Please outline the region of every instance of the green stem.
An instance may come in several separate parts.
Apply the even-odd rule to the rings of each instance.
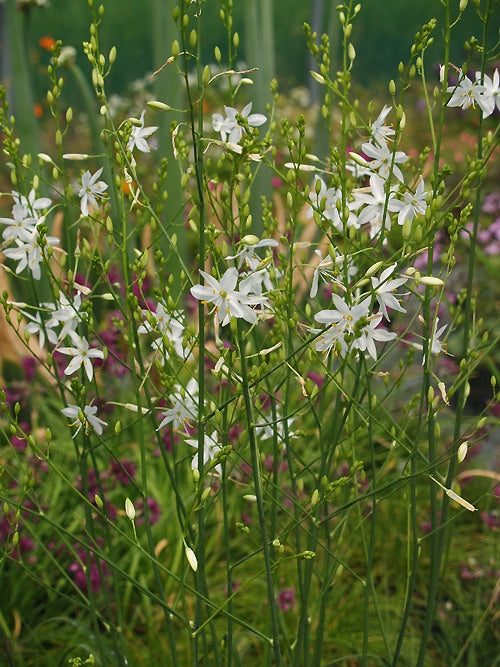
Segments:
[[[180,172],[173,151],[171,127],[172,119],[172,112],[159,113],[158,122],[158,161],[167,160],[167,175],[163,191],[168,192],[168,201],[162,215],[162,221],[167,234],[161,236],[161,248],[167,259],[165,267],[173,281],[169,288],[173,293],[173,297],[176,303],[182,291],[181,274],[187,259],[187,250],[186,235],[183,228],[182,207],[180,225],[175,219],[179,203],[184,201]],[[166,59],[166,52],[174,37],[178,37],[178,31],[171,28],[171,10],[168,3],[163,0],[153,0],[153,47],[154,69],[158,69]],[[168,104],[175,109],[181,109],[183,97],[178,71],[173,64],[162,69],[155,77],[155,93],[157,100]],[[170,239],[177,229],[175,249],[171,246]]]
[[[259,520],[259,525],[266,576],[269,609],[271,618],[272,638],[272,645],[276,667],[283,665],[282,660],[279,637],[279,623],[275,598],[270,546],[267,533],[261,473],[260,454],[255,432],[252,401],[249,386],[249,382],[241,327],[239,321],[236,328],[242,379],[242,387],[245,409],[245,415],[247,424],[251,458],[254,487]]]

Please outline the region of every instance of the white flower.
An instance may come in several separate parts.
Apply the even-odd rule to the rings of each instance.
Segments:
[[[437,356],[443,349],[443,343],[439,339],[443,334],[447,327],[447,325],[442,326],[438,329],[439,318],[436,317],[434,324],[430,348],[432,353]]]
[[[82,175],[81,182],[81,187],[78,194],[80,198],[80,206],[82,215],[86,217],[89,215],[89,206],[96,209],[98,206],[97,197],[102,197],[108,186],[105,182],[97,180],[104,169],[101,167],[92,175],[88,170]]]
[[[202,465],[204,466],[215,457],[218,452],[220,451],[221,447],[217,440],[217,434],[215,431],[210,435],[204,432],[203,453],[203,458]],[[199,470],[199,464],[198,453],[197,451],[192,460],[191,465],[193,470]],[[195,439],[186,439],[186,443],[192,447],[198,449],[198,441]],[[219,463],[212,467],[217,473],[222,474],[222,467]]]
[[[189,433],[189,429],[196,417],[196,398],[198,394],[198,384],[193,377],[188,383],[185,390],[177,384],[175,393],[170,398],[172,407],[162,413],[163,419],[156,430],[159,430],[171,422],[173,425],[174,429],[184,429],[186,433]]]
[[[265,268],[248,273],[241,281],[239,286],[241,294],[252,296],[261,296],[263,291],[264,286],[267,292],[273,290],[273,286],[269,270],[265,266]]]
[[[237,265],[238,269],[246,268],[252,271],[256,270],[262,260],[255,251],[260,248],[269,247],[277,247],[279,243],[275,240],[270,238],[259,240],[255,236],[256,242],[254,243],[245,243],[245,240],[249,237],[244,237],[239,244],[238,252],[234,255],[225,257],[226,260],[236,259],[238,260]]]
[[[493,113],[495,106],[500,111],[500,81],[499,70],[496,69],[492,78],[485,74],[484,74],[482,84],[481,83],[481,73],[476,71],[476,83],[481,85],[483,89],[482,93],[479,94],[476,99],[483,112],[483,118],[487,117]]]
[[[85,405],[82,411],[77,405],[69,405],[69,406],[61,410],[62,414],[72,420],[69,425],[69,426],[78,428],[73,435],[73,439],[84,425],[85,434],[88,435],[92,429],[97,435],[101,435],[103,431],[103,427],[108,423],[96,416],[97,410],[97,406]],[[83,423],[80,418],[80,417],[82,414],[84,418]]]
[[[83,365],[89,381],[93,379],[93,367],[91,359],[96,358],[104,359],[104,355],[103,351],[95,348],[90,348],[88,341],[72,331],[69,335],[75,347],[64,347],[58,348],[60,353],[73,357],[63,373],[70,375],[80,369]]]
[[[356,326],[362,318],[368,318],[369,313],[368,306],[370,301],[369,297],[365,299],[360,303],[352,306],[348,305],[344,299],[333,293],[332,298],[337,309],[323,310],[317,313],[314,318],[318,322],[329,326],[325,331],[316,341],[315,346],[316,350],[324,352],[328,354],[332,347],[340,347],[340,354],[344,354],[347,350],[352,339],[357,338]]]
[[[375,360],[377,360],[377,353],[375,343],[377,341],[387,342],[396,338],[396,333],[387,331],[385,328],[378,328],[383,316],[377,314],[370,319],[367,325],[362,328],[361,333],[353,342],[353,347],[362,351],[367,350],[371,357]]]
[[[310,297],[315,298],[317,294],[319,285],[319,279],[326,283],[330,283],[345,284],[344,266],[346,262],[345,255],[335,255],[335,260],[329,255],[323,256],[321,251],[318,249],[313,252],[320,258],[314,271],[311,286]],[[347,256],[347,280],[348,282],[357,274],[357,268],[353,262],[352,257]]]
[[[473,108],[478,101],[479,95],[484,92],[484,86],[471,81],[467,76],[461,74],[458,84],[455,86],[450,86],[447,88],[447,92],[452,94],[449,101],[447,102],[447,106],[452,107],[459,107],[465,110],[472,106]]]
[[[387,310],[389,308],[402,312],[407,312],[400,304],[400,301],[392,294],[396,289],[405,283],[408,279],[407,277],[388,280],[389,276],[395,271],[396,263],[384,270],[379,278],[375,277],[371,277],[372,286],[374,290],[376,297],[380,307],[380,311],[387,320],[390,321]]]
[[[280,414],[277,409],[272,422],[261,420],[255,425],[255,434],[260,440],[264,440],[276,437],[280,442],[284,442],[285,438],[285,419]],[[287,434],[288,438],[292,438],[296,436],[291,429],[292,424],[296,420],[293,418],[286,419],[287,427]]]
[[[244,131],[244,127],[238,123],[237,114],[245,119],[249,127],[257,127],[265,123],[267,120],[266,116],[259,114],[251,114],[252,103],[248,103],[241,112],[234,108],[228,106],[224,106],[226,117],[218,113],[213,114],[212,119],[212,124],[214,131],[219,132],[224,143],[237,144],[242,138]]]
[[[126,148],[132,152],[136,147],[140,152],[148,153],[153,149],[148,143],[146,139],[154,133],[159,128],[156,126],[152,126],[144,127],[144,119],[145,111],[142,111],[139,122],[141,124],[132,126],[131,133]]]
[[[11,193],[16,203],[25,208],[27,215],[32,215],[38,219],[37,212],[50,207],[52,203],[50,199],[46,197],[36,198],[36,191],[32,188],[27,197],[15,191]]]
[[[431,354],[438,355],[443,349],[444,343],[439,340],[443,334],[447,327],[447,325],[442,326],[438,329],[439,318],[437,316],[433,325],[433,330],[429,347]],[[422,365],[426,364],[425,363],[425,354],[422,361]]]
[[[0,224],[7,225],[2,235],[5,241],[14,241],[18,239],[25,242],[29,240],[33,231],[36,227],[38,220],[26,211],[25,207],[19,203],[15,203],[12,208],[12,218],[8,218],[0,217]]]
[[[323,217],[331,221],[338,231],[343,233],[344,229],[344,223],[340,216],[337,206],[337,201],[342,201],[342,192],[340,188],[327,188],[326,184],[319,176],[315,176],[315,180],[310,192],[309,198],[311,202],[312,208],[308,210],[307,216],[312,218],[314,209],[317,209]],[[358,228],[359,226],[356,215],[352,212],[358,208],[360,204],[355,201],[347,201],[346,206],[349,212],[348,218],[345,226]],[[320,184],[318,189],[318,183]]]
[[[197,299],[205,303],[213,303],[217,314],[223,326],[229,323],[231,317],[241,318],[253,324],[257,319],[257,313],[249,306],[262,305],[267,304],[267,298],[262,296],[246,294],[235,290],[238,278],[238,270],[234,267],[230,267],[225,272],[220,281],[218,281],[210,275],[200,269],[200,272],[205,280],[206,285],[196,285],[191,288],[191,294]]]
[[[391,110],[391,106],[384,106],[382,110],[376,120],[372,123],[371,128],[371,132],[373,140],[377,143],[381,143],[389,140],[395,134],[395,130],[390,126],[384,125],[384,121]]]
[[[33,315],[24,311],[21,311],[23,315],[31,321],[26,325],[24,327],[24,331],[28,332],[31,335],[37,335],[39,340],[39,346],[43,349],[45,345],[45,337],[47,336],[48,341],[53,345],[58,344],[58,337],[55,331],[47,323],[43,323],[41,317],[40,312],[37,312]]]
[[[362,144],[362,151],[370,158],[369,167],[377,172],[382,178],[387,179],[392,173],[399,181],[403,181],[403,174],[397,165],[405,163],[408,157],[403,151],[393,151],[389,149],[386,142],[379,141],[379,147],[370,142]]]
[[[3,251],[5,256],[18,262],[16,269],[16,274],[21,273],[27,266],[32,273],[32,277],[36,280],[40,280],[41,276],[40,264],[43,260],[43,256],[41,248],[39,244],[39,232],[35,226],[25,240],[16,239],[17,248],[8,248]],[[45,236],[46,246],[52,246],[59,243],[58,237]]]
[[[57,304],[45,304],[49,309],[53,311],[45,326],[48,328],[53,328],[63,324],[58,336],[60,342],[68,335],[75,331],[80,320],[78,316],[79,310],[81,306],[81,293],[78,291],[71,302],[62,292]]]
[[[385,231],[390,231],[391,225],[390,212],[397,210],[394,195],[394,189],[390,188],[388,193],[385,192],[385,182],[377,173],[373,173],[370,177],[370,192],[368,193],[363,190],[358,190],[354,192],[355,199],[358,205],[366,205],[358,215],[358,223],[360,226],[370,222],[370,237],[374,238],[383,227]]]
[[[173,314],[168,313],[163,303],[159,302],[154,311],[146,310],[141,311],[145,319],[143,324],[139,326],[138,333],[144,334],[148,333],[159,334],[154,340],[150,347],[162,353],[160,359],[169,358],[168,350],[164,344],[165,339],[169,341],[180,358],[185,359],[192,357],[192,353],[188,350],[184,350],[183,341],[185,328],[181,321],[181,314],[177,312]]]
[[[332,298],[336,309],[322,310],[315,315],[314,319],[318,322],[336,327],[344,332],[354,333],[355,324],[363,317],[368,316],[368,308],[369,298],[364,299],[361,303],[352,306],[348,305],[344,299],[336,294],[332,294]]]
[[[310,295],[311,298],[315,298],[318,292],[319,277],[325,282],[327,282],[334,279],[334,275],[332,271],[334,265],[333,260],[329,254],[323,259],[322,252],[318,249],[313,252],[319,257],[319,261],[315,269],[311,286]]]
[[[399,210],[398,219],[398,224],[403,225],[406,219],[411,221],[417,216],[425,214],[427,207],[426,199],[427,193],[424,189],[424,181],[420,177],[415,193],[407,192],[404,193],[403,201],[399,200],[395,200],[393,204],[394,206],[393,210]]]

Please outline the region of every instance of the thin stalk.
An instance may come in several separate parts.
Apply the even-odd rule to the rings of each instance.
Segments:
[[[377,479],[377,471],[374,447],[374,422],[373,418],[371,382],[372,375],[367,367],[366,357],[359,361],[363,364],[366,380],[366,394],[368,406],[368,415],[367,434],[370,445],[370,458],[372,503],[368,544],[366,544],[363,522],[361,531],[365,550],[366,564],[366,578],[364,596],[364,623],[363,652],[362,659],[364,664],[368,664],[369,613],[370,595],[371,595],[379,623],[386,656],[389,661],[391,653],[387,637],[384,628],[378,604],[376,591],[372,573],[377,523],[377,502],[378,498]]]
[[[167,160],[167,175],[165,183],[165,190],[168,194],[167,204],[162,215],[163,223],[169,235],[162,235],[161,244],[163,254],[168,258],[165,267],[174,280],[169,289],[174,292],[173,297],[176,302],[180,294],[182,287],[180,276],[187,259],[186,234],[179,228],[180,233],[176,233],[176,248],[172,248],[169,241],[177,225],[173,215],[177,210],[177,203],[182,202],[184,198],[178,166],[174,157],[171,132],[172,112],[159,113],[158,124],[158,161]],[[163,0],[153,0],[152,14],[154,19],[152,24],[154,69],[157,70],[165,60],[165,48],[173,39],[173,35],[177,37],[178,31],[172,29],[171,10],[168,3]],[[167,103],[174,109],[182,108],[182,91],[178,72],[174,65],[165,68],[155,77],[155,94],[157,99],[162,102]]]
[[[282,660],[279,637],[279,622],[275,597],[270,548],[267,532],[260,464],[260,454],[255,432],[252,401],[249,386],[249,382],[241,327],[238,321],[236,329],[241,368],[242,386],[251,457],[254,488],[258,513],[260,531],[266,576],[269,609],[271,618],[272,644],[276,667],[282,667]]]
[[[444,544],[448,531],[444,528],[433,534],[431,563],[425,619],[417,662],[418,667],[424,664],[431,633],[437,603],[439,574],[440,575]],[[470,239],[470,245],[467,278],[462,345],[462,359],[468,358],[471,333],[473,288],[476,259],[477,237],[479,225],[481,194],[480,185],[476,191],[474,207],[473,228]],[[460,441],[463,413],[466,397],[466,382],[459,387],[457,407],[455,416],[454,439],[446,480],[446,486],[450,488],[454,479],[457,463],[456,455]],[[481,73],[485,71],[487,51],[486,46],[489,20],[492,9],[492,1],[488,0],[483,22]],[[480,117],[477,138],[477,156],[479,161],[483,158],[482,143],[483,134],[482,113],[478,110]],[[449,497],[444,493],[441,505],[441,525],[446,527],[449,508]],[[433,523],[434,527],[437,522],[437,509],[433,508]],[[431,482],[431,499],[437,493]],[[446,2],[447,15],[449,19],[449,2]]]
[[[164,593],[163,585],[158,567],[158,563],[155,554],[155,545],[151,530],[151,523],[149,519],[149,509],[147,504],[148,492],[148,482],[146,461],[147,453],[146,435],[144,425],[144,419],[138,418],[138,436],[140,451],[141,475],[141,490],[143,501],[146,534],[148,543],[148,548],[152,558],[152,566],[159,597],[162,601],[162,608],[168,632],[173,664],[178,665],[175,639],[172,619],[170,615]],[[136,402],[140,416],[142,378],[146,374],[141,352],[141,346],[136,326],[133,326],[134,320],[134,313],[130,312],[127,319],[129,340],[135,342],[131,348],[134,352],[140,371],[140,379],[136,373],[132,374]],[[127,218],[126,213],[122,208],[122,226],[121,230],[122,240],[122,267],[124,282],[128,287],[131,283],[130,272],[127,255]],[[147,399],[150,405],[149,394]]]
[[[274,13],[273,0],[246,0],[245,5],[246,53],[246,59],[250,67],[257,67],[258,71],[253,73],[254,87],[252,91],[253,111],[259,113],[265,113],[266,109],[270,107],[272,99],[269,84],[275,76]],[[250,206],[254,221],[254,233],[260,237],[262,230],[262,222],[261,224],[262,208],[261,203],[262,197],[271,198],[271,184],[269,174],[266,170],[257,169],[253,180],[250,201]]]
[[[186,39],[186,32],[183,28],[181,34],[183,57],[183,74],[188,105],[189,123],[192,135],[197,197],[197,204],[199,215],[199,234],[198,241],[200,266],[204,265],[206,246],[205,234],[206,220],[204,185],[204,169],[202,140],[203,136],[203,94],[200,94],[198,101],[194,102],[191,95],[188,77],[188,45]],[[192,663],[196,666],[200,659],[200,638],[206,648],[206,635],[204,631],[200,635],[196,630],[203,626],[204,606],[202,595],[209,599],[206,575],[205,542],[205,510],[203,505],[197,510],[198,544],[197,555],[198,567],[196,572],[197,592],[195,608]],[[198,396],[197,419],[198,456],[200,478],[203,479],[203,469],[205,426],[205,322],[204,305],[200,302],[198,308]],[[199,91],[203,91],[202,70],[201,65],[202,3],[198,0],[196,13],[197,45],[197,71]],[[220,655],[213,622],[209,621],[212,635],[215,663],[220,665]],[[185,0],[181,1],[181,21],[186,12]]]

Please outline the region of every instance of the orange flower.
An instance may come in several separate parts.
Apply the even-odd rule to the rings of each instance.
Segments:
[[[33,107],[33,112],[35,117],[38,118],[42,118],[43,116],[43,108],[41,104],[39,103],[35,103]]]
[[[48,35],[40,38],[38,43],[41,47],[50,52],[51,52],[53,48],[56,44],[56,41],[52,36]]]

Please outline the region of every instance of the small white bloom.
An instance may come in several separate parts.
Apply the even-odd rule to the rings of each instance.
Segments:
[[[483,118],[490,116],[496,107],[500,111],[500,80],[499,71],[497,68],[491,78],[488,75],[484,74],[482,84],[481,83],[481,73],[476,71],[476,83],[482,85],[484,91],[477,97],[477,102],[483,112]]]
[[[62,414],[72,420],[69,425],[72,427],[77,427],[77,429],[73,435],[73,439],[84,425],[85,432],[87,436],[92,430],[99,435],[101,435],[103,431],[103,427],[108,423],[96,416],[97,410],[97,406],[85,405],[82,411],[77,405],[70,405],[60,411]],[[81,414],[84,417],[83,422],[80,418]]]
[[[19,203],[15,203],[12,208],[12,218],[8,218],[0,217],[0,224],[6,225],[2,235],[4,240],[9,241],[15,241],[18,239],[24,242],[29,240],[37,224],[37,218],[27,213],[26,208]]]
[[[315,346],[316,350],[324,352],[328,354],[332,348],[340,346],[340,352],[343,356],[348,349],[354,336],[357,337],[356,327],[362,318],[368,318],[369,312],[369,305],[370,297],[364,299],[361,303],[350,306],[344,299],[333,293],[332,298],[336,309],[324,310],[317,313],[313,318],[318,322],[329,326],[325,331],[317,340]]]
[[[163,303],[159,302],[154,310],[143,310],[144,322],[138,329],[138,333],[144,334],[151,333],[157,336],[150,346],[161,353],[160,360],[169,359],[169,353],[164,341],[169,341],[173,347],[175,352],[180,358],[185,359],[192,358],[192,353],[184,348],[183,344],[185,327],[182,323],[182,315],[177,312],[170,314]]]
[[[218,113],[213,114],[212,119],[212,124],[214,131],[220,133],[223,142],[237,145],[244,133],[244,127],[240,125],[236,116],[238,115],[245,119],[249,127],[257,127],[265,123],[267,120],[266,116],[259,114],[251,114],[252,103],[248,103],[241,112],[234,108],[228,106],[224,106],[226,117]]]
[[[236,290],[236,286],[238,278],[238,270],[234,267],[230,267],[225,272],[220,281],[218,281],[210,275],[200,269],[200,272],[205,280],[206,285],[196,285],[191,288],[191,294],[197,299],[205,303],[213,303],[217,314],[223,326],[229,323],[231,317],[241,318],[253,324],[257,319],[257,314],[251,306],[262,305],[266,305],[268,301],[266,297],[257,295],[245,294]]]
[[[196,413],[197,407],[196,400],[198,393],[198,384],[193,377],[188,383],[185,390],[177,384],[176,390],[170,398],[171,403],[171,407],[162,413],[163,418],[157,429],[158,430],[171,423],[173,424],[173,428],[178,430],[182,428],[187,433],[189,433],[189,428],[192,427],[192,423],[196,418]]]
[[[391,110],[391,106],[384,106],[382,110],[376,120],[372,123],[371,128],[371,132],[373,140],[377,143],[382,142],[388,141],[396,133],[393,127],[385,125],[384,123],[387,116]]]
[[[204,466],[213,459],[220,450],[221,447],[217,440],[217,434],[215,431],[210,435],[204,432],[203,455],[202,465]],[[199,470],[200,469],[198,454],[198,450],[192,459],[191,466],[193,470]],[[198,441],[195,439],[186,439],[186,443],[192,447],[198,449]],[[222,467],[219,463],[212,467],[217,473],[222,474]]]
[[[238,245],[238,252],[234,255],[228,256],[224,259],[228,260],[237,259],[237,269],[245,268],[253,271],[257,269],[262,260],[256,252],[257,249],[271,247],[277,247],[278,243],[275,239],[269,238],[258,240],[254,243],[246,243],[244,242],[247,237],[244,237]]]
[[[377,360],[377,353],[375,343],[375,341],[386,342],[396,338],[396,333],[387,331],[385,328],[378,326],[382,320],[382,315],[376,315],[371,318],[367,325],[362,328],[361,333],[353,342],[353,348],[358,349],[362,351],[366,350],[374,360]]]
[[[479,83],[471,81],[469,77],[461,74],[458,84],[455,86],[450,86],[447,88],[447,92],[452,94],[446,105],[450,107],[459,107],[465,110],[472,106],[473,108],[477,102],[479,105],[479,99],[485,90],[484,86]]]
[[[407,312],[400,304],[400,302],[392,293],[407,281],[409,277],[400,278],[393,280],[388,280],[389,276],[395,271],[396,263],[384,270],[379,278],[375,277],[371,277],[372,286],[379,304],[381,313],[389,322],[390,320],[387,310],[389,308],[402,312]]]
[[[344,230],[344,223],[337,208],[337,202],[342,200],[342,192],[340,188],[327,188],[326,184],[319,176],[315,176],[314,182],[310,192],[309,198],[311,202],[311,207],[307,213],[308,217],[313,217],[314,210],[318,210],[321,216],[331,221],[336,229],[343,234]],[[345,224],[348,228],[353,227],[358,228],[359,224],[356,216],[354,212],[360,205],[357,201],[347,201],[346,206],[349,212],[348,218]]]
[[[426,199],[427,193],[424,189],[424,181],[420,177],[415,193],[409,192],[404,192],[403,201],[399,200],[394,200],[393,205],[393,210],[399,211],[398,218],[398,224],[403,225],[406,219],[411,221],[417,216],[425,214],[427,207]]]
[[[88,341],[72,331],[69,335],[75,347],[64,347],[58,348],[60,353],[73,357],[64,371],[66,375],[70,375],[80,369],[83,364],[89,382],[93,377],[93,367],[91,359],[96,358],[104,359],[104,355],[103,351],[96,348],[90,348]]]
[[[358,224],[361,226],[370,222],[370,237],[374,239],[383,227],[386,232],[391,229],[391,223],[390,212],[397,210],[397,203],[395,199],[395,190],[391,187],[386,194],[386,181],[380,177],[377,173],[372,173],[370,177],[370,191],[368,194],[364,189],[354,190],[354,196],[358,206],[365,205],[358,215]]]
[[[390,150],[386,142],[379,141],[379,145],[377,146],[370,142],[362,144],[362,150],[371,160],[369,164],[370,169],[375,170],[383,179],[388,179],[391,173],[402,183],[404,179],[398,164],[403,164],[408,160],[408,156],[402,151],[394,151]]]
[[[41,271],[40,264],[44,259],[41,248],[39,244],[39,233],[37,228],[33,228],[24,241],[19,238],[15,239],[17,247],[4,249],[3,253],[8,258],[17,261],[16,274],[21,273],[25,268],[29,268],[34,280],[40,280],[41,276]],[[46,236],[45,239],[47,246],[53,246],[59,243],[58,237]]]
[[[51,315],[46,324],[46,328],[53,328],[62,325],[58,335],[59,341],[61,341],[68,335],[76,329],[80,320],[78,313],[81,306],[81,293],[77,292],[72,301],[68,299],[65,294],[61,293],[59,301],[55,304],[43,304],[51,311]]]
[[[433,332],[430,346],[432,354],[438,355],[442,351],[443,347],[443,343],[439,339],[443,334],[447,327],[447,325],[442,326],[438,329],[439,318],[436,317],[433,328]]]
[[[140,152],[149,153],[152,149],[147,140],[147,138],[153,134],[159,128],[156,126],[152,126],[144,127],[144,119],[145,111],[142,111],[138,126],[132,126],[131,133],[126,148],[132,152],[136,147]]]
[[[81,187],[79,191],[81,214],[86,217],[89,215],[89,207],[94,208],[98,207],[97,197],[101,198],[104,194],[108,186],[104,181],[99,181],[98,179],[104,169],[101,167],[92,175],[88,170],[82,175],[81,182]]]
[[[38,211],[49,208],[53,202],[49,198],[45,197],[36,198],[36,192],[32,187],[27,197],[15,191],[12,192],[13,197],[15,202],[24,207],[28,215],[30,214],[36,217]]]
[[[432,335],[429,347],[431,353],[437,356],[443,349],[444,343],[440,339],[446,329],[448,325],[444,325],[438,329],[439,318],[437,316],[434,322]],[[425,354],[422,361],[422,365],[426,364],[425,363]]]
[[[319,261],[314,271],[310,293],[310,298],[315,298],[318,292],[319,277],[325,282],[327,282],[334,279],[334,275],[332,271],[334,265],[333,260],[329,254],[323,259],[322,253],[318,248],[314,252],[319,257]]]
[[[26,325],[24,327],[24,331],[28,332],[29,334],[38,336],[40,349],[45,347],[45,336],[48,340],[52,345],[57,345],[58,341],[57,333],[47,323],[43,323],[42,321],[40,312],[37,312],[33,315],[24,311],[21,311],[23,315],[31,321]]]

